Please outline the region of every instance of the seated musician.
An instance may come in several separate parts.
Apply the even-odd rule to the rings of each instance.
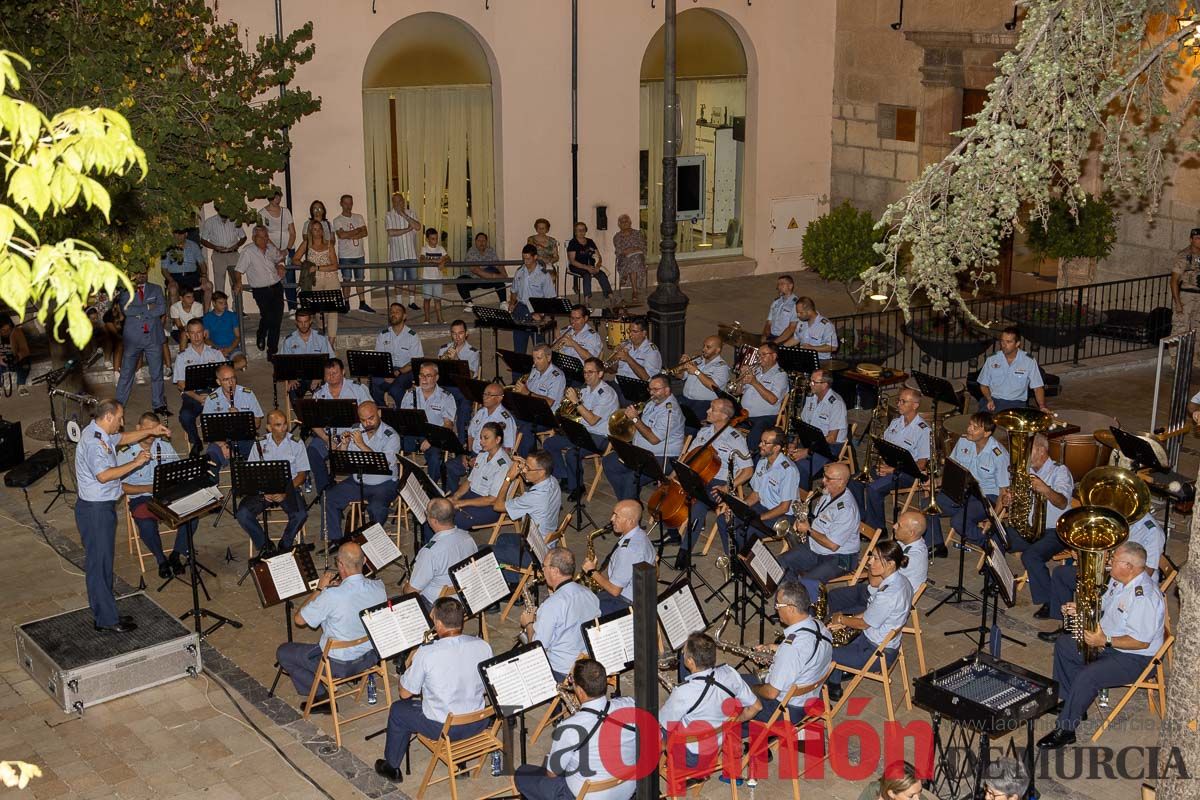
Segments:
[[[549,453],[539,450],[532,453],[525,459],[515,458],[509,467],[493,505],[493,511],[502,511],[516,522],[528,518],[545,540],[556,532],[561,512],[561,489],[552,474],[552,459]],[[494,546],[495,557],[501,564],[523,567],[530,563],[530,556],[523,538],[519,533],[505,532],[498,537]],[[519,477],[525,483],[524,493],[508,498],[509,486]],[[514,572],[506,569],[504,574],[511,584],[520,579]]]
[[[662,357],[657,347],[648,337],[648,324],[644,318],[635,318],[628,321],[628,340],[620,344],[613,357],[617,362],[616,376],[647,381],[662,371]],[[625,399],[622,393],[621,398],[625,404]]]
[[[1004,329],[999,338],[1000,352],[995,353],[986,360],[977,377],[982,398],[979,403],[979,410],[992,412],[1027,406],[1029,390],[1033,391],[1039,409],[1047,411],[1043,379],[1036,361],[1021,349],[1021,338],[1018,328],[1010,326]]]
[[[445,588],[454,586],[449,574],[450,568],[475,554],[478,548],[473,538],[455,523],[455,508],[447,498],[434,498],[428,504],[426,510],[426,524],[432,532],[431,536],[417,552],[410,576],[402,588],[402,593],[419,592],[426,610],[432,607]]]
[[[364,516],[364,521],[386,525],[390,506],[397,495],[398,483],[397,455],[400,450],[400,436],[389,426],[382,422],[379,407],[369,400],[358,405],[357,409],[360,425],[341,434],[335,449],[353,452],[374,452],[384,454],[391,473],[382,475],[376,474],[351,475],[327,488],[325,503],[327,532],[331,546],[342,540],[342,516],[346,508],[352,501],[365,500],[369,521]]]
[[[189,321],[185,327],[186,345],[181,348],[173,366],[173,379],[181,394],[181,404],[179,420],[191,446],[191,456],[199,455],[203,449],[196,420],[203,411],[203,407],[208,395],[202,392],[186,391],[186,370],[188,366],[223,362],[227,359],[221,351],[206,344],[203,320],[198,318]]]
[[[434,603],[431,616],[437,639],[416,649],[411,663],[400,678],[399,699],[392,703],[389,713],[384,758],[375,761],[375,772],[396,783],[402,780],[401,764],[408,750],[412,735],[417,734],[437,740],[447,718],[453,714],[467,714],[484,709],[486,701],[479,665],[493,656],[492,648],[486,641],[463,633],[464,606],[456,597],[444,597]],[[486,729],[494,720],[484,719],[477,722],[450,728],[449,737],[454,740],[470,737]]]
[[[448,486],[458,486],[471,468],[471,457],[484,451],[480,441],[480,434],[484,425],[490,421],[502,425],[503,437],[502,446],[511,453],[515,444],[517,429],[516,420],[508,410],[503,406],[504,388],[501,384],[495,382],[485,385],[482,395],[482,405],[474,414],[467,427],[466,454],[446,461],[445,466]]]
[[[253,413],[255,431],[262,423],[263,411],[253,391],[246,387],[238,386],[236,371],[231,365],[223,365],[217,368],[216,375],[218,388],[208,396],[204,403],[202,414],[219,413],[226,413],[234,411],[248,411]],[[211,442],[206,454],[219,466],[226,466],[230,457],[228,443],[224,442]],[[254,439],[236,441],[232,443],[242,459],[246,458],[254,443]]]
[[[429,425],[441,426],[451,431],[455,430],[457,409],[454,399],[445,389],[438,385],[439,371],[437,365],[427,362],[420,366],[417,386],[404,395],[400,408],[422,410]],[[406,452],[419,451],[424,454],[425,466],[429,476],[435,483],[443,484],[444,451],[440,448],[432,446],[428,439],[408,435],[404,437],[403,448]]]
[[[330,358],[326,365],[324,372],[324,382],[313,395],[314,400],[353,400],[359,403],[371,400],[369,392],[365,387],[355,382],[346,380],[344,363],[338,358]],[[322,491],[329,482],[327,460],[331,442],[336,442],[343,431],[338,428],[312,428],[312,434],[307,448],[312,474],[314,489],[318,492]]]
[[[296,330],[289,334],[282,343],[280,352],[286,355],[323,355],[333,359],[336,354],[330,342],[325,336],[313,329],[313,312],[306,308],[298,308],[295,313]],[[289,396],[293,404],[317,388],[316,382],[305,381],[302,387],[300,381],[289,381],[287,385]]]
[[[1030,484],[1034,494],[1034,503],[1045,503],[1045,530],[1033,532],[1038,538],[1031,544],[1010,526],[1006,526],[1010,551],[1022,551],[1021,560],[1026,568],[1033,603],[1041,605],[1034,617],[1042,619],[1048,618],[1050,609],[1050,575],[1047,565],[1054,555],[1068,547],[1056,536],[1057,519],[1070,508],[1075,479],[1067,467],[1052,460],[1049,455],[1048,441],[1045,435],[1038,433],[1032,439],[1029,449]],[[1033,520],[1033,510],[1031,506],[1029,522]]]
[[[690,359],[686,353],[681,356],[679,364],[684,367],[684,383],[681,404],[691,410],[698,420],[703,420],[711,402],[717,397],[716,392],[724,389],[730,378],[730,368],[722,356],[722,342],[719,336],[709,336],[704,339],[700,356]],[[695,434],[697,430],[685,425],[688,433]]]
[[[276,408],[267,414],[267,434],[251,450],[248,461],[288,461],[293,481],[285,494],[258,494],[242,497],[236,515],[237,521],[250,538],[259,557],[268,557],[279,551],[287,551],[292,547],[297,533],[307,520],[307,510],[301,490],[310,469],[307,452],[303,443],[289,436],[286,414]],[[287,515],[287,523],[276,548],[258,519],[267,509],[273,507],[282,508]]]
[[[1136,542],[1127,541],[1113,551],[1109,585],[1101,600],[1099,626],[1082,634],[1085,644],[1100,651],[1090,662],[1085,660],[1073,635],[1064,632],[1055,643],[1053,677],[1059,684],[1059,695],[1063,702],[1053,730],[1037,742],[1039,749],[1056,749],[1076,741],[1076,728],[1101,689],[1125,685],[1137,679],[1161,645],[1164,637],[1165,600],[1157,584],[1147,571],[1146,549]],[[1073,616],[1077,610],[1074,602],[1069,602],[1061,609],[1065,615]]]
[[[800,582],[786,580],[778,586],[774,599],[780,622],[784,627],[783,638],[779,644],[765,647],[774,651],[774,658],[765,680],[760,681],[754,674],[746,676],[762,706],[755,718],[765,723],[778,707],[780,701],[793,686],[802,687],[816,683],[823,677],[831,662],[833,651],[829,631],[822,621],[812,616],[810,594]],[[821,696],[819,684],[807,692],[798,694],[788,704],[788,714],[791,722],[795,723],[804,716],[806,703]]]
[[[835,326],[830,320],[819,313],[812,298],[802,296],[797,300],[796,312],[800,322],[796,330],[797,345],[805,349],[816,350],[819,361],[829,361],[838,348],[839,343]]]
[[[1187,405],[1187,412],[1194,425],[1200,427],[1200,392],[1198,392],[1190,398]]]
[[[556,412],[562,400],[566,386],[566,378],[563,372],[551,363],[552,350],[545,344],[539,344],[533,348],[533,367],[524,385],[518,384],[513,391],[543,400],[549,405],[551,412]],[[537,448],[536,433],[548,430],[545,426],[524,420],[517,420],[517,428],[523,435],[516,454],[524,457]]]
[[[924,513],[916,511],[905,511],[893,526],[895,540],[900,544],[902,553],[908,562],[899,570],[915,590],[925,583],[928,575],[928,550],[923,538],[925,524]],[[855,584],[832,589],[828,593],[828,611],[855,614],[864,611],[870,598],[869,580],[861,580]]]
[[[531,298],[552,298],[556,296],[556,290],[553,278],[545,263],[538,259],[536,245],[526,244],[521,250],[522,265],[516,269],[507,303],[509,311],[515,322],[525,324],[540,324],[544,318],[542,314],[533,312]],[[513,330],[513,350],[524,354],[532,337],[536,344],[544,341],[542,332],[519,326]]]
[[[800,323],[797,313],[797,303],[798,299],[794,293],[794,279],[789,275],[781,275],[776,282],[778,296],[771,304],[762,334],[762,341],[783,345],[794,345],[796,341],[796,333]]]
[[[716,398],[709,405],[706,416],[706,424],[700,429],[691,443],[692,448],[688,456],[706,446],[712,446],[721,466],[707,487],[715,499],[717,490],[732,491],[750,481],[754,471],[754,466],[743,434],[729,425],[733,414],[733,405],[728,399]],[[697,502],[691,505],[687,535],[681,543],[675,566],[677,570],[686,569],[697,537],[705,530],[709,507]],[[727,531],[719,525],[723,545],[728,553]],[[729,472],[731,460],[733,472],[731,489]]]
[[[625,416],[633,422],[635,431],[631,444],[653,454],[667,476],[673,469],[674,459],[681,454],[684,435],[683,416],[677,402],[671,393],[669,379],[663,375],[656,375],[649,382],[650,400],[646,402],[640,414],[633,404],[624,409]],[[618,500],[638,499],[642,487],[652,480],[647,476],[638,474],[621,462],[615,450],[603,458],[604,471]]]
[[[1010,502],[1009,479],[1010,467],[1009,454],[993,436],[996,425],[990,413],[980,412],[971,416],[965,435],[956,442],[950,457],[971,473],[983,494],[999,513]],[[965,524],[964,540],[981,544],[983,537],[978,524],[987,517],[987,511],[973,495],[968,500]],[[935,557],[942,558],[947,554],[939,515],[929,515],[926,533],[926,541]],[[943,515],[948,517],[956,530],[963,526],[962,507],[939,490],[936,501]]]
[[[603,341],[599,335],[590,323],[590,310],[584,305],[577,304],[571,307],[569,318],[569,324],[559,330],[559,338],[561,342],[561,351],[577,358],[581,361],[585,361],[589,358],[599,358],[603,348]]]
[[[849,467],[843,463],[833,462],[824,467],[824,494],[818,498],[810,511],[810,520],[799,520],[796,524],[797,530],[807,533],[807,540],[794,543],[790,549],[778,557],[779,561],[792,575],[820,583],[853,571],[858,561],[860,516],[857,505],[847,490]]]
[[[897,399],[898,417],[889,423],[883,435],[883,439],[908,451],[919,469],[924,472],[931,454],[930,450],[932,431],[919,414],[921,393],[911,388],[905,388],[900,391]],[[885,513],[884,502],[894,489],[904,490],[910,487],[914,481],[913,477],[903,473],[897,475],[894,469],[879,459],[870,483],[853,482],[850,487],[858,500],[863,513],[863,521],[874,530],[885,526]]]
[[[759,445],[760,458],[749,482],[751,491],[745,502],[758,514],[761,521],[769,527],[779,518],[792,519],[791,504],[798,494],[798,481],[797,468],[783,453],[783,434],[779,428],[772,426],[763,432]],[[731,523],[735,526],[734,547],[739,553],[745,545],[748,537],[758,538],[759,534],[752,530],[744,530],[740,522],[728,518],[722,503],[718,508],[717,522],[725,551],[729,553],[729,538],[728,529]]]
[[[759,360],[758,365],[743,367],[739,377],[742,389],[741,400],[742,406],[749,416],[750,430],[747,440],[752,453],[757,453],[759,440],[766,428],[775,425],[777,417],[788,392],[789,382],[786,373],[779,369],[777,362],[778,350],[774,344],[766,343],[758,348]]]
[[[865,609],[861,615],[840,612],[832,615],[829,630],[834,631],[841,627],[849,627],[863,632],[848,643],[833,649],[833,660],[839,665],[852,668],[862,668],[873,653],[888,635],[906,624],[911,608],[914,589],[900,570],[908,565],[900,542],[888,540],[878,544],[868,559],[869,589],[870,596]],[[842,696],[841,684],[844,676],[841,670],[835,670],[829,678],[828,687],[831,702],[837,702]],[[901,644],[901,636],[896,636],[888,644],[883,656],[889,665],[894,662]]]
[[[131,463],[140,452],[148,452],[150,460],[122,478],[122,488],[128,499],[129,509],[140,539],[156,560],[159,577],[165,580],[184,572],[184,560],[189,552],[188,532],[194,531],[197,524],[195,520],[178,527],[171,553],[169,558],[165,555],[159,530],[160,522],[147,505],[152,498],[154,473],[159,463],[176,461],[180,458],[169,442],[155,436],[148,436],[137,443],[118,452],[116,462],[118,467]],[[140,415],[137,431],[152,431],[160,426],[160,418],[151,411]]]
[[[594,619],[601,614],[597,596],[575,580],[576,563],[574,554],[567,547],[557,547],[548,552],[542,570],[550,594],[532,613],[526,609],[520,616],[520,625],[530,642],[539,641],[545,649],[556,681],[561,683],[578,657],[586,649],[581,626],[586,622]]]
[[[845,443],[848,431],[847,412],[844,400],[832,388],[833,374],[825,370],[817,370],[812,373],[810,380],[812,391],[805,401],[801,414],[801,421],[818,428],[823,434],[836,461]],[[830,459],[804,448],[799,448],[789,454],[798,469],[801,487],[806,491],[811,490],[813,479]]]
[[[672,692],[660,709],[658,718],[666,743],[677,729],[686,729],[694,723],[721,730],[730,716],[727,703],[732,699],[741,710],[735,720],[740,723],[754,718],[761,711],[762,703],[747,682],[731,664],[716,664],[717,645],[712,637],[702,632],[689,635],[679,655],[686,676]],[[668,750],[667,757],[680,766],[694,768],[700,764],[700,748],[698,742],[690,741],[682,752]],[[722,739],[719,733],[713,745],[720,749]]]
[[[391,377],[372,377],[370,383],[370,397],[381,407],[386,406],[385,397],[391,396],[394,407],[398,408],[404,395],[413,387],[414,378],[411,361],[424,355],[421,340],[414,330],[406,325],[407,310],[402,303],[394,302],[389,305],[387,326],[376,336],[374,351],[391,353],[393,372]]]
[[[614,507],[610,521],[616,534],[620,537],[610,554],[606,570],[595,558],[585,559],[581,566],[585,578],[594,578],[600,588],[598,592],[601,615],[632,606],[633,568],[638,563],[656,564],[656,552],[641,524],[642,504],[636,500],[621,500]]]
[[[456,360],[466,362],[471,378],[479,378],[481,359],[480,351],[469,343],[467,324],[461,319],[455,319],[450,326],[451,341],[441,346],[437,354],[437,359]],[[456,430],[460,438],[464,435],[471,415],[472,404],[456,385],[446,389],[455,400],[457,410],[456,421]]]
[[[473,458],[473,465],[468,476],[461,478],[456,490],[448,497],[456,511],[455,521],[467,531],[477,526],[495,523],[501,514],[493,509],[497,498],[507,485],[505,479],[512,461],[512,455],[502,447],[505,426],[501,423],[490,422],[484,424],[479,434],[478,440],[481,451]],[[425,541],[430,537],[431,532],[427,523],[423,531]]]
[[[604,666],[588,657],[577,661],[572,669],[571,690],[579,707],[577,711],[557,724],[552,735],[551,748],[543,765],[523,764],[516,768],[514,780],[518,794],[530,800],[555,800],[578,797],[586,782],[598,783],[612,779],[611,765],[618,763],[629,765],[637,762],[639,742],[634,717],[634,699],[628,696],[608,697],[608,682]],[[598,796],[605,800],[628,800],[635,795],[636,781],[627,780]],[[619,741],[619,752],[613,752]]]
[[[575,403],[580,422],[590,435],[597,453],[603,453],[607,445],[609,417],[618,410],[618,397],[615,389],[603,381],[604,373],[603,361],[595,357],[590,357],[584,361],[583,370],[585,386],[578,394],[574,389],[567,389],[563,396]],[[577,452],[575,445],[564,434],[556,433],[543,441],[543,448],[553,457],[553,474],[556,479],[565,484],[572,500],[577,501],[582,495],[583,490],[580,484],[580,459],[593,454],[587,451]]]
[[[336,573],[326,571],[320,578],[317,588],[294,613],[293,621],[297,626],[321,629],[320,643],[286,642],[277,647],[276,658],[279,665],[290,677],[298,695],[306,697],[311,689],[326,641],[353,641],[367,635],[360,618],[360,611],[387,602],[387,593],[382,581],[365,577],[362,570],[366,559],[356,543],[346,543],[335,555]],[[379,660],[372,642],[368,641],[351,647],[332,649],[329,654],[333,675],[337,678],[355,674],[374,666]],[[311,709],[313,714],[331,714],[330,704],[325,704]],[[313,701],[326,699],[325,691],[319,690]]]

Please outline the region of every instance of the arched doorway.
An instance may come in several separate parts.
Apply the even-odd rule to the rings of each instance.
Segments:
[[[376,41],[366,61],[363,76],[363,101],[369,219],[381,233],[392,192],[401,191],[424,226],[442,230],[446,249],[456,261],[464,256],[474,233],[483,231],[496,240],[496,224],[493,116],[493,77],[488,55],[476,34],[457,18],[433,11],[407,17],[390,26]],[[387,236],[375,235],[371,237],[371,261],[387,261]]]
[[[677,82],[681,127],[679,141],[680,165],[695,164],[692,175],[703,183],[689,181],[681,170],[680,203],[681,216],[677,237],[677,256],[680,260],[742,253],[743,204],[748,58],[739,35],[720,14],[699,7],[678,13],[676,24]],[[640,200],[643,230],[648,232],[650,256],[657,257],[661,216],[664,33],[661,27],[646,48],[641,65],[640,162]],[[683,219],[683,212],[689,208],[697,211]]]

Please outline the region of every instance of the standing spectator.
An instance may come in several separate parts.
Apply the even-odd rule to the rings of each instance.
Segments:
[[[481,266],[472,266],[468,268],[468,275],[473,278],[486,281],[507,277],[507,271],[503,265],[492,263],[500,260],[496,251],[490,244],[488,234],[479,231],[474,238],[474,246],[467,253],[464,260],[468,262],[479,262]],[[490,291],[494,290],[501,304],[505,303],[507,297],[505,283],[482,283],[473,285],[461,283],[457,287],[461,298],[466,302],[469,308],[471,304],[471,294],[473,290],[478,289]]]
[[[260,319],[255,342],[260,350],[266,349],[271,357],[277,352],[284,300],[282,283],[284,255],[269,242],[267,229],[261,225],[255,227],[253,234],[253,246],[247,247],[240,253],[235,275],[235,291],[241,292],[243,279],[247,282],[260,312]]]
[[[637,301],[639,285],[646,285],[646,263],[647,241],[645,232],[633,228],[629,214],[621,214],[617,220],[619,231],[613,236],[613,245],[616,256],[616,267],[619,287],[628,280],[633,289],[632,300]]]
[[[213,215],[204,220],[200,233],[200,243],[210,251],[210,280],[215,291],[225,292],[227,275],[236,267],[238,252],[247,239],[241,224],[226,217],[219,208]],[[230,275],[230,286],[234,283]]]
[[[166,312],[166,300],[162,287],[146,283],[146,273],[142,271],[131,276],[134,287],[132,292],[124,287],[119,288],[114,296],[115,304],[121,307],[126,319],[123,329],[123,349],[121,361],[121,372],[116,391],[117,399],[121,406],[125,406],[132,391],[139,358],[144,355],[150,373],[153,411],[160,415],[169,413],[166,403],[163,379],[163,344],[166,339],[161,320]]]
[[[365,263],[365,240],[368,234],[368,230],[364,217],[353,212],[353,199],[351,195],[345,194],[340,197],[341,214],[332,220],[337,242],[337,255],[342,268],[342,277],[344,281],[363,282],[365,270],[361,267],[352,268],[345,265],[361,265]],[[358,310],[368,313],[375,313],[367,302],[370,290],[365,287],[360,287]]]
[[[259,212],[260,223],[267,231],[271,244],[290,260],[293,255],[296,237],[296,232],[292,212],[281,204],[282,194],[277,187],[268,202]],[[296,305],[296,290],[295,281],[290,278],[286,281],[287,286],[285,293],[289,310],[294,310]]]
[[[29,396],[30,390],[26,384],[31,370],[31,352],[23,330],[18,326],[6,315],[0,315],[0,366],[5,370],[15,371],[19,397]]]
[[[187,228],[178,228],[173,231],[174,242],[164,253],[160,261],[160,267],[167,281],[167,292],[173,296],[181,296],[183,289],[200,289],[204,282],[204,269],[205,261],[203,252],[198,244],[187,237]]]
[[[587,236],[588,226],[582,222],[576,222],[574,230],[574,236],[567,245],[568,271],[575,276],[583,279],[583,302],[590,305],[592,294],[592,277],[596,278],[600,285],[603,295],[606,300],[610,297],[612,290],[608,277],[602,266],[602,259],[595,241]]]
[[[392,272],[393,282],[397,283],[398,299],[403,304],[404,296],[408,297],[409,308],[417,310],[416,293],[412,284],[404,282],[415,280],[418,268],[414,266],[395,266],[395,261],[416,261],[419,234],[422,229],[420,221],[409,213],[404,197],[399,191],[392,194],[392,207],[385,216],[385,226],[388,237],[388,260],[393,263]]]
[[[180,293],[180,299],[171,306],[169,314],[176,340],[180,349],[185,347],[187,323],[194,319],[203,319],[205,315],[204,305],[194,300],[194,290],[190,288],[183,288]]]
[[[446,251],[441,245],[438,229],[432,227],[425,230],[425,244],[421,250],[420,257],[423,265],[420,278],[436,280],[442,278],[442,269],[450,259]],[[441,300],[443,293],[443,286],[437,283],[422,285],[424,318],[426,322],[432,321],[431,312],[431,303],[437,323],[443,322],[441,312]]]
[[[307,262],[314,270],[312,286],[314,290],[337,290],[341,288],[337,250],[331,240],[326,238],[325,229],[321,220],[312,220],[305,232],[305,239],[295,254],[293,261],[298,264]],[[338,327],[339,315],[335,312],[327,312],[323,314],[326,328],[325,333],[331,344],[335,344]]]
[[[310,205],[309,217],[306,221],[302,230],[302,238],[307,242],[311,223],[315,221],[321,224],[325,234],[325,238],[331,242],[335,239],[332,225],[328,218],[326,208],[323,202],[319,200],[314,200]]]
[[[213,294],[212,309],[203,315],[203,320],[207,341],[227,358],[241,350],[241,337],[237,314],[228,309],[228,298],[223,292],[217,291]]]

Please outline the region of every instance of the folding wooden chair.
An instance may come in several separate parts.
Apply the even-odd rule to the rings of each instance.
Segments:
[[[450,782],[450,795],[453,800],[458,798],[457,775],[471,771],[467,763],[479,759],[474,771],[475,778],[480,775],[490,753],[502,749],[503,745],[498,736],[502,720],[496,719],[490,727],[473,736],[455,740],[449,738],[449,730],[455,726],[474,723],[494,717],[494,709],[489,705],[483,709],[466,714],[448,716],[438,737],[434,740],[417,733],[416,740],[430,751],[430,761],[416,793],[416,798],[422,798],[430,786],[446,781]],[[435,771],[439,764],[447,766],[447,776],[432,780]],[[481,796],[480,800],[509,792],[511,784],[499,790]]]
[[[1139,689],[1146,689],[1150,711],[1165,720],[1165,680],[1164,661],[1172,649],[1175,640],[1173,635],[1168,634],[1146,667],[1133,683],[1126,685],[1126,690],[1119,702],[1114,705],[1106,718],[1091,737],[1093,743],[1097,741]],[[1150,677],[1152,672],[1154,677]]]
[[[903,628],[897,628],[890,632],[867,660],[862,668],[855,668],[837,665],[837,669],[854,676],[848,687],[844,690],[843,695],[833,710],[833,716],[845,705],[864,679],[880,683],[883,689],[888,721],[895,722],[895,710],[893,706],[891,682],[891,671],[898,665],[901,671],[904,701],[908,710],[912,709],[908,673],[902,646],[896,649],[896,658],[892,665],[888,666],[884,655],[888,644],[895,638],[902,635]]]
[[[523,591],[526,585],[535,578],[533,563],[516,570],[520,577],[516,586],[501,614],[501,620],[506,621],[513,607],[521,600]],[[571,522],[571,516],[568,512],[557,528],[546,540],[548,546],[560,545],[565,539],[565,533]]]
[[[312,686],[308,695],[303,718],[308,719],[314,706],[329,705],[334,727],[337,747],[341,747],[341,726],[389,709],[392,701],[388,672],[385,662],[381,660],[374,666],[356,674],[340,678],[334,677],[329,654],[331,650],[350,647],[369,642],[369,635],[350,641],[328,640],[324,646]],[[372,707],[368,711],[349,717],[340,716],[336,700],[351,696],[358,700],[366,687],[369,675],[376,675],[382,682],[385,702]],[[316,699],[317,688],[325,688],[325,699]],[[341,688],[352,683],[357,683],[356,688]]]
[[[771,736],[772,730],[780,719],[791,701],[798,696],[807,694],[820,687],[820,713],[812,714],[806,713],[794,726],[797,732],[797,741],[802,742],[802,729],[818,721],[823,727],[826,741],[832,733],[832,720],[835,709],[831,706],[828,694],[827,682],[836,665],[831,663],[821,678],[814,682],[803,686],[793,685],[779,700],[778,706],[770,716],[764,726],[751,736],[743,758],[739,775],[748,776],[753,760],[765,758],[764,750],[769,750],[773,745],[778,751],[779,739]],[[798,770],[791,779],[793,800],[800,800],[800,775]],[[737,782],[731,780],[731,785]],[[737,797],[735,790],[733,797]]]
[[[909,625],[902,627],[902,634],[910,634],[916,645],[919,669],[919,675],[926,674],[926,664],[923,646],[923,634],[920,620],[921,616],[917,604],[927,588],[927,584],[923,583],[917,589],[913,597],[909,617]]]
[[[664,784],[663,795],[667,798],[686,798],[688,789],[694,787],[698,796],[704,783],[713,776],[725,772],[725,751],[719,740],[724,728],[736,718],[730,717],[721,727],[711,727],[697,735],[687,735],[682,728],[669,734],[660,760],[659,771]],[[683,760],[687,743],[695,743],[701,753],[714,752],[710,763],[701,763],[695,767],[687,767]],[[736,781],[730,780],[731,799],[738,800]],[[729,771],[740,770],[741,760],[740,755]]]
[[[615,777],[601,781],[586,780],[581,788],[577,800],[582,800],[593,793],[600,793],[615,788],[625,782],[623,779]]]
[[[861,536],[867,537],[868,542],[860,557],[858,564],[852,572],[831,579],[825,582],[827,587],[832,584],[843,583],[854,585],[860,580],[865,572],[869,557],[876,547],[881,537],[883,528],[873,529],[864,523],[860,523],[859,531]]]
[[[144,558],[153,558],[153,554],[148,551],[143,550],[143,544],[138,534],[135,521],[131,513],[128,496],[123,496],[127,531],[127,541],[129,553],[136,554],[141,572],[145,573]],[[167,527],[161,520],[158,527],[159,537],[164,538],[169,535],[173,536],[177,533],[177,528]],[[164,554],[169,555],[174,548],[166,547],[164,542]]]
[[[586,502],[591,502],[603,476],[603,457],[612,451],[612,447],[610,443],[601,454],[593,454],[582,457],[585,462],[592,461],[595,467],[595,472],[589,486],[586,496]]]

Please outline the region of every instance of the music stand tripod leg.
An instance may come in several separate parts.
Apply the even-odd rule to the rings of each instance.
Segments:
[[[590,526],[589,530],[599,527],[587,510],[586,494],[583,490],[583,450],[577,445],[573,445],[575,456],[575,482],[578,498],[575,502],[575,506],[572,512],[574,519],[573,527],[576,532],[584,530],[583,521],[587,520]]]
[[[291,599],[287,599],[284,606],[285,620],[287,635],[287,643],[293,643],[293,624],[292,620],[294,607]],[[268,693],[268,697],[273,697],[278,684],[284,671],[282,666],[276,661],[276,673]]]
[[[192,580],[192,608],[181,615],[179,619],[186,619],[192,617],[196,633],[200,638],[205,638],[223,625],[228,624],[235,628],[242,628],[242,623],[219,614],[201,606],[199,599],[199,589],[204,584],[198,573],[194,544],[195,525],[188,531],[189,557],[189,564]],[[216,621],[206,631],[203,627],[202,620],[206,616]]]

